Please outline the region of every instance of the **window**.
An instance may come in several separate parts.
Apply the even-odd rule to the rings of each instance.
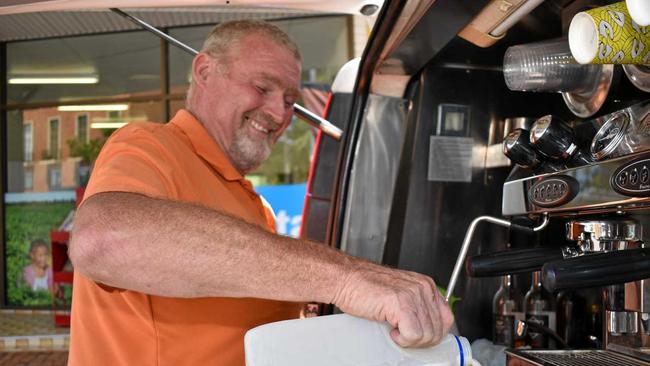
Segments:
[[[48,166],[48,185],[50,190],[57,190],[61,188],[61,169],[60,165],[56,164],[57,165],[52,165]]]
[[[24,172],[24,187],[25,191],[32,190],[33,186],[33,169],[30,167],[25,167]]]
[[[165,121],[160,76],[160,39],[145,31],[25,41],[6,42],[6,63],[1,63],[8,78],[35,75],[72,73],[97,76],[96,84],[8,84],[0,85],[6,92],[6,119],[1,121],[6,127],[6,139],[2,141],[6,168],[4,200],[4,251],[0,251],[0,260],[8,264],[0,270],[0,280],[5,284],[4,293],[0,293],[0,307],[52,307],[52,297],[48,291],[34,291],[24,283],[23,268],[30,264],[29,247],[31,241],[38,239],[48,240],[50,231],[58,228],[74,207],[75,189],[86,182],[90,166],[102,144],[115,128],[101,126],[110,117],[132,120]],[[118,96],[129,109],[110,113],[97,109],[96,105],[113,105]],[[62,109],[58,101],[65,101],[66,109]],[[94,109],[81,109],[94,104]]]
[[[146,31],[130,32],[72,37],[65,37],[7,43],[7,70],[8,78],[17,78],[49,74],[61,76],[78,76],[96,78],[96,82],[92,84],[12,84],[7,90],[8,103],[32,103],[79,99],[112,97],[118,95],[133,95],[156,94],[160,92],[160,41],[156,36]]]
[[[60,136],[59,132],[60,125],[60,121],[58,117],[48,119],[48,148],[46,152],[47,159],[59,159],[59,142]]]
[[[88,120],[88,114],[77,115],[76,126],[76,137],[80,143],[88,143],[89,139]]]
[[[119,120],[120,118],[120,111],[108,111],[108,120],[111,121]]]
[[[56,229],[74,207],[75,189],[86,184],[90,168],[101,145],[121,123],[137,121],[167,121],[184,103],[192,56],[170,45],[167,52],[161,52],[161,41],[145,30],[128,32],[64,37],[6,43],[6,68],[0,71],[9,78],[45,74],[71,74],[97,77],[95,84],[0,84],[6,91],[6,122],[7,139],[2,142],[6,148],[5,237],[5,252],[0,254],[0,259],[10,263],[0,275],[6,286],[3,306],[50,306],[52,302],[47,294],[33,292],[20,284],[21,269],[30,263],[25,239],[47,238],[51,230]],[[256,184],[273,188],[264,194],[277,210],[279,232],[294,235],[298,231],[313,135],[312,129],[302,122],[296,122],[278,143],[268,165],[258,170]],[[330,83],[336,71],[349,57],[347,16],[327,16],[315,18],[275,20],[275,24],[290,32],[299,45],[305,59],[303,78],[305,82]],[[212,25],[170,28],[169,32],[196,49],[200,48],[204,38],[211,29]],[[120,110],[99,109],[98,105],[128,105]],[[286,196],[296,197],[297,205],[288,207]],[[161,87],[162,73],[169,84],[169,91]],[[71,105],[81,108],[93,104],[93,109],[70,109]],[[165,54],[169,57],[164,63],[160,56]],[[65,101],[66,110],[58,102]]]
[[[31,162],[33,159],[33,123],[30,121],[23,124],[23,143],[24,153],[23,157],[25,162]]]

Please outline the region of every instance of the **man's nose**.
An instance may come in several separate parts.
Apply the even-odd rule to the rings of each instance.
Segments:
[[[284,95],[281,93],[272,93],[267,99],[265,105],[265,111],[269,116],[273,118],[273,122],[276,124],[282,124],[286,117],[289,112],[284,99]],[[292,106],[288,109],[292,111]]]

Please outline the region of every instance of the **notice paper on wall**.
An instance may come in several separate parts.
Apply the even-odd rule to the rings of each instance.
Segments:
[[[473,138],[464,137],[435,136],[430,136],[430,142],[428,172],[428,181],[454,182],[471,182],[472,164]]]

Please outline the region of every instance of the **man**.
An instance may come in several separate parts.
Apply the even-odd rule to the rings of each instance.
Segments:
[[[452,316],[431,278],[419,274],[386,268],[344,254],[320,244],[274,235],[271,217],[244,176],[268,157],[272,146],[290,122],[295,101],[299,95],[301,60],[297,47],[280,29],[263,22],[239,21],[216,26],[192,64],[192,83],[185,107],[167,124],[132,124],[116,132],[107,143],[97,162],[82,205],[77,212],[70,250],[75,269],[70,356],[70,365],[244,365],[243,336],[247,330],[260,324],[296,317],[303,301],[331,303],[350,314],[388,322],[395,327],[390,336],[402,346],[427,346],[439,341],[452,324]]]

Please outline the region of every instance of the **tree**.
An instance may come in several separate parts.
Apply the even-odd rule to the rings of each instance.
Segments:
[[[98,138],[92,139],[87,142],[83,141],[76,137],[67,140],[67,143],[70,149],[70,155],[74,157],[79,157],[81,158],[79,166],[80,185],[84,186],[88,181],[92,167],[100,152],[106,140],[105,138]]]

